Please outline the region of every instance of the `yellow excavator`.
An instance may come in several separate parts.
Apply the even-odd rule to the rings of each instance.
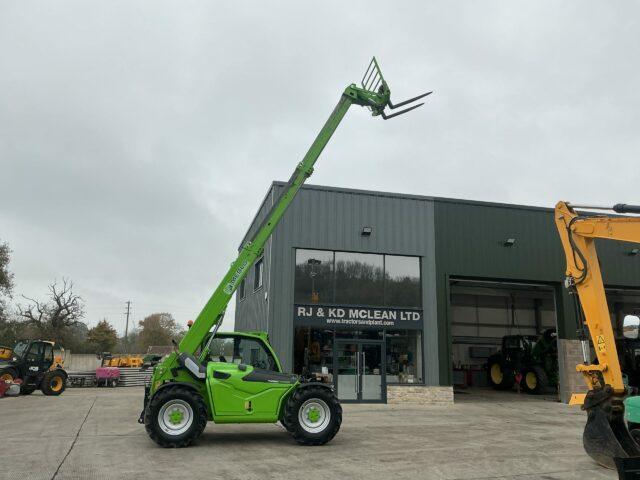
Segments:
[[[622,214],[640,214],[640,206],[619,204],[609,207],[582,205],[574,205],[567,202],[559,202],[555,207],[554,218],[562,243],[567,262],[565,285],[578,300],[578,331],[582,343],[583,363],[577,365],[576,370],[582,374],[588,388],[587,394],[573,394],[570,403],[574,405],[581,405],[588,415],[583,437],[584,450],[598,463],[609,468],[617,468],[620,473],[640,467],[640,430],[636,429],[640,424],[640,396],[629,396],[629,390],[624,383],[595,243],[595,239],[601,239],[640,243],[640,217]],[[629,338],[638,338],[640,319],[637,315],[626,315],[623,322],[623,334]],[[587,339],[586,331],[588,331],[597,360],[590,362],[591,348]],[[615,213],[600,213],[604,211]]]

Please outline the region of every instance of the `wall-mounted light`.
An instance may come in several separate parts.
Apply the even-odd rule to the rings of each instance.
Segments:
[[[516,241],[516,239],[514,238],[508,238],[503,242],[503,246],[508,247],[512,247],[515,245]]]
[[[361,232],[361,236],[367,237],[371,236],[372,232],[372,227],[364,226],[366,227],[363,227]]]
[[[629,256],[635,256],[639,254],[640,254],[640,249],[636,248],[632,248],[628,253]]]

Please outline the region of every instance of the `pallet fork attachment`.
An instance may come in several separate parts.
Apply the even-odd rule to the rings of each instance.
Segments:
[[[578,322],[578,334],[583,344],[584,362],[576,366],[576,370],[583,375],[588,390],[586,394],[573,394],[570,404],[581,405],[588,417],[583,436],[583,445],[586,453],[601,465],[612,469],[617,467],[621,478],[631,478],[626,476],[640,461],[640,446],[635,440],[636,430],[631,434],[625,421],[625,401],[630,393],[624,383],[606,298],[604,286],[595,244],[596,239],[614,240],[640,243],[640,217],[578,212],[578,209],[613,211],[617,213],[640,213],[640,206],[618,204],[612,207],[573,205],[567,202],[560,202],[555,206],[554,218],[563,247],[567,263],[565,285],[575,297]],[[598,359],[594,364],[588,359],[587,336],[589,335]]]
[[[389,88],[382,74],[378,63],[375,57],[373,57],[361,81],[361,86],[363,90],[377,96],[381,97],[381,101],[372,101],[369,106],[374,116],[380,115],[385,120],[399,116],[424,105],[424,102],[415,105],[395,113],[390,114],[386,114],[384,110],[387,107],[393,110],[410,104],[431,94],[431,91],[419,95],[396,104],[391,101]]]

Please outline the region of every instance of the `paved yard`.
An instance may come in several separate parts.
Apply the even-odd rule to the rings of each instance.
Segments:
[[[142,388],[119,388],[115,389],[69,389],[60,397],[43,397],[39,391],[30,396],[0,399],[2,434],[0,479],[32,479],[261,479],[458,479],[616,479],[617,475],[594,464],[581,448],[581,433],[586,416],[578,410],[555,402],[513,394],[477,393],[457,396],[457,405],[446,407],[394,406],[386,405],[346,405],[341,431],[331,443],[322,447],[298,447],[278,425],[209,425],[196,445],[182,450],[161,449],[149,440],[143,427],[136,423],[142,397]]]

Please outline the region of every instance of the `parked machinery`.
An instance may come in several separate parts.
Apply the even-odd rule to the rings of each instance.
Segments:
[[[558,362],[556,333],[555,329],[547,329],[541,336],[519,335],[503,336],[501,350],[489,358],[487,364],[488,383],[497,390],[510,390],[517,382],[525,392],[532,394],[540,394],[545,392],[548,387],[556,387],[558,382]]]
[[[3,360],[7,360],[11,358],[12,354],[12,348],[5,346],[0,346],[0,361]]]
[[[640,214],[640,206],[634,205],[618,204],[611,207],[576,205],[561,201],[555,207],[554,218],[566,258],[565,285],[575,298],[578,316],[578,334],[582,344],[583,362],[576,366],[576,370],[582,374],[588,390],[586,394],[573,394],[570,403],[574,405],[581,405],[588,415],[583,437],[584,450],[598,463],[609,468],[617,467],[622,479],[624,472],[637,471],[640,466],[640,429],[640,397],[628,396],[630,392],[624,382],[621,361],[624,365],[625,356],[619,357],[611,320],[595,241],[615,240],[625,242],[640,243],[640,217],[619,214]],[[623,334],[626,338],[637,339],[640,321],[639,316],[627,315],[624,320]],[[591,361],[589,339],[598,360]],[[613,211],[616,215],[608,213],[591,213],[595,211]]]
[[[19,379],[20,385],[20,393],[26,395],[30,394],[40,388],[45,395],[59,395],[65,390],[68,375],[64,369],[64,349],[57,347],[54,342],[41,340],[23,340],[16,343],[12,350],[11,358],[0,361],[0,380],[11,382]]]
[[[343,92],[338,103],[305,156],[298,164],[281,194],[266,214],[262,223],[252,234],[195,321],[174,351],[155,365],[150,383],[145,390],[144,407],[139,421],[145,425],[148,434],[158,444],[165,447],[186,447],[202,433],[208,420],[218,423],[273,423],[280,421],[298,443],[309,445],[321,445],[331,440],[340,429],[342,409],[331,386],[322,383],[306,382],[295,375],[284,373],[275,353],[269,344],[267,334],[262,332],[225,334],[217,334],[230,299],[257,259],[262,255],[264,246],[303,184],[313,171],[314,164],[352,104],[368,107],[373,115],[388,119],[419,107],[415,104],[388,116],[384,109],[406,106],[427,94],[396,104],[391,103],[389,88],[374,57],[360,85],[351,84]]]
[[[101,365],[105,367],[139,368],[143,366],[144,360],[144,355],[138,354],[116,354],[114,355],[109,352],[104,352],[98,356],[102,361]]]

